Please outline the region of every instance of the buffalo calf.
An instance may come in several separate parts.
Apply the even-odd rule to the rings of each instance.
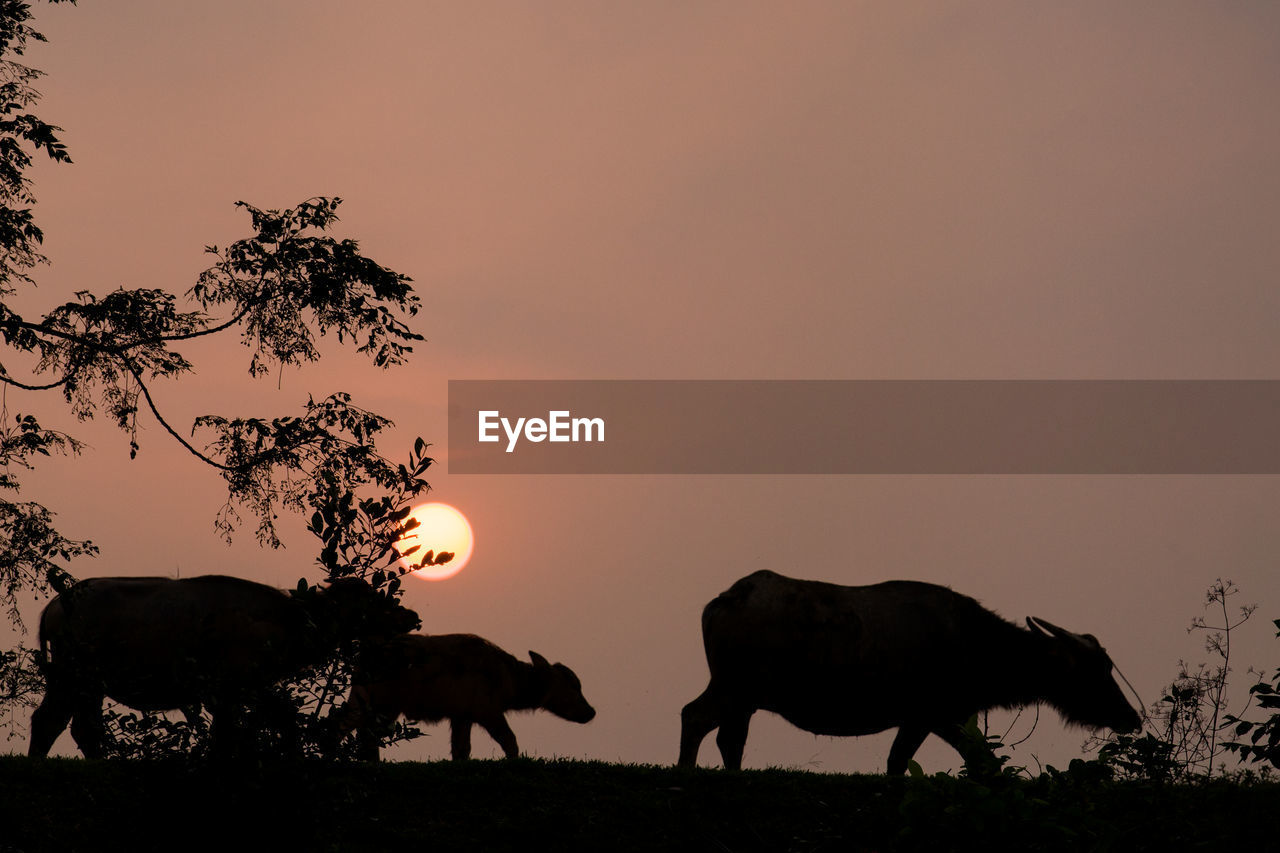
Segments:
[[[362,756],[372,761],[378,758],[376,730],[385,728],[402,715],[410,721],[437,722],[448,718],[451,725],[451,754],[454,761],[470,758],[472,724],[479,724],[498,743],[508,758],[518,755],[517,739],[504,717],[507,711],[544,709],[571,722],[588,723],[597,713],[583,696],[579,679],[570,668],[560,663],[552,664],[535,652],[529,652],[531,663],[525,663],[482,637],[468,634],[436,635],[407,634],[367,648],[359,670],[354,674],[351,700],[334,718],[339,739],[354,729],[360,729]]]

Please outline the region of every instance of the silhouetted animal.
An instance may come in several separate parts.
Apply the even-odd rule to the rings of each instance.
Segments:
[[[342,579],[317,592],[289,594],[273,587],[234,577],[213,575],[179,579],[156,577],[108,577],[83,580],[58,595],[43,610],[39,630],[47,692],[32,717],[29,755],[44,757],[70,720],[73,737],[86,758],[104,755],[101,709],[104,696],[144,712],[183,708],[189,715],[203,703],[213,716],[213,744],[216,751],[244,697],[312,664],[321,663],[344,639],[409,631],[421,624],[417,614],[358,579]]]
[[[846,586],[789,578],[764,569],[743,578],[705,607],[702,618],[704,644],[711,677],[707,689],[683,709],[679,765],[694,766],[703,737],[718,726],[717,742],[726,769],[740,769],[750,718],[758,708],[775,712],[798,727],[817,734],[851,736],[899,728],[889,754],[888,773],[900,775],[930,732],[960,750],[963,724],[979,710],[1047,702],[1070,723],[1130,732],[1141,722],[1111,675],[1113,663],[1095,637],[1073,633],[1028,616],[1029,631],[1006,621],[968,597],[936,584],[895,580],[870,586]]]
[[[451,754],[454,761],[470,758],[472,724],[479,724],[499,744],[508,758],[518,756],[517,740],[505,718],[506,711],[543,709],[572,722],[587,723],[597,714],[582,694],[580,681],[570,668],[560,663],[552,664],[535,652],[528,652],[532,663],[527,664],[485,639],[471,634],[434,635],[411,634],[395,637],[368,650],[353,680],[352,698],[335,719],[339,739],[357,727],[362,729],[361,753],[368,761],[378,759],[377,740],[372,731],[389,725],[402,715],[411,721],[437,722],[448,718],[451,726]]]

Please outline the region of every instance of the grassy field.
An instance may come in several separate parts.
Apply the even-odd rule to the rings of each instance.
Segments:
[[[772,770],[736,772],[564,761],[491,761],[349,765],[311,763],[257,767],[193,768],[175,764],[0,757],[0,851],[199,850],[251,851],[630,850],[782,851],[958,850],[978,846],[996,850],[1280,850],[1280,784],[1165,786],[1105,782],[1076,772],[1033,781],[998,779],[986,784],[948,777],[909,779]]]

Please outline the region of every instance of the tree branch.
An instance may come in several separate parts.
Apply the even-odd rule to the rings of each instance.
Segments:
[[[61,379],[54,382],[42,385],[30,385],[14,379],[10,377],[4,368],[0,365],[0,382],[25,390],[32,391],[38,391],[51,390],[67,383],[71,377],[70,375],[65,376]]]
[[[149,390],[141,377],[140,372],[133,364],[127,364],[128,369],[136,382],[151,412],[159,424],[181,445],[200,460],[222,471],[233,472],[238,469],[220,463],[199,451],[174,429],[161,414],[154,402]]]
[[[80,334],[50,328],[41,323],[33,323],[12,315],[0,322],[0,326],[12,328],[20,328],[39,334],[44,334],[73,343],[91,347],[100,351],[115,355],[121,355],[131,349],[143,346],[188,340],[220,332],[240,322],[250,311],[252,306],[246,305],[243,309],[225,322],[193,332],[170,335],[161,335],[133,340],[124,345],[114,346],[87,338]]]

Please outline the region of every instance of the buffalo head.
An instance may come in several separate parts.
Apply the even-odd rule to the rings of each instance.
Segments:
[[[544,656],[530,650],[529,655],[533,665],[535,679],[542,689],[543,697],[540,706],[560,717],[569,721],[579,723],[587,723],[595,717],[596,712],[583,695],[580,681],[572,669],[561,663],[552,664]]]
[[[1026,622],[1034,634],[1054,641],[1054,658],[1058,666],[1050,676],[1052,683],[1049,689],[1055,704],[1070,722],[1091,727],[1107,727],[1122,735],[1135,731],[1141,726],[1141,718],[1129,703],[1111,673],[1115,665],[1096,637],[1091,634],[1076,634],[1037,617],[1027,617]]]

